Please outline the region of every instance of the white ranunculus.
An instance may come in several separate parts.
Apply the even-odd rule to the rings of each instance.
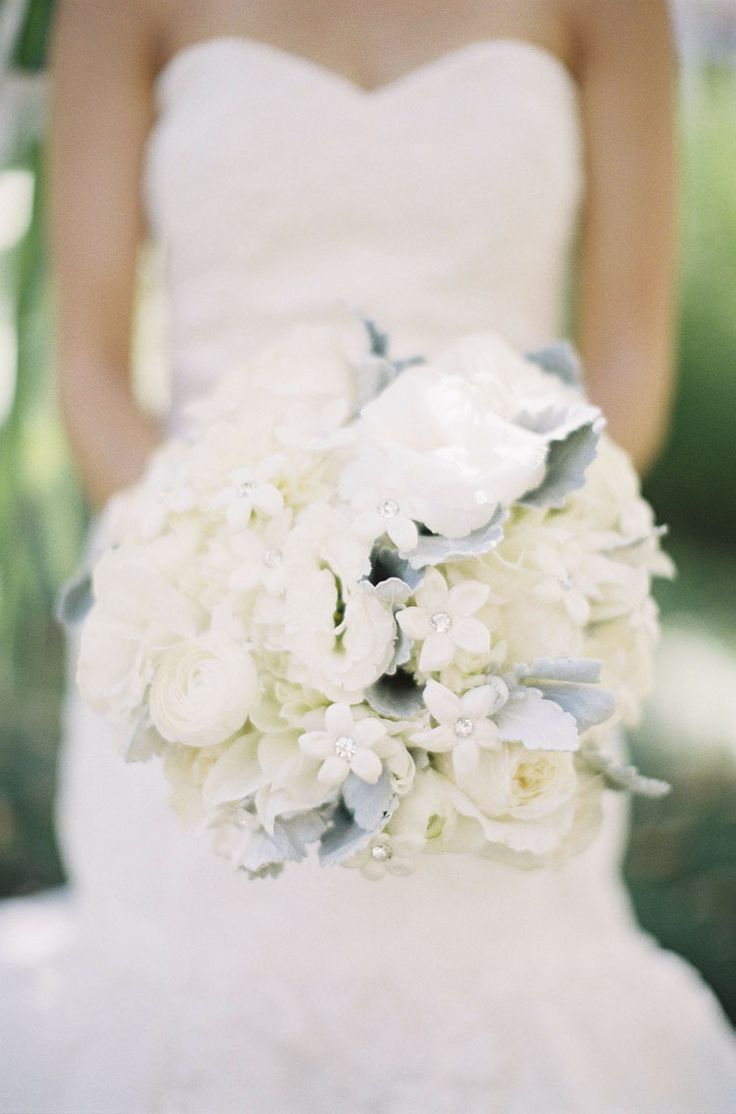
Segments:
[[[128,718],[140,704],[159,656],[171,643],[196,634],[200,608],[161,575],[152,563],[146,563],[140,550],[109,550],[96,565],[93,581],[95,604],[83,628],[77,667],[77,681],[84,698],[94,710],[118,720]]]
[[[243,726],[258,696],[258,676],[251,654],[246,648],[226,636],[210,633],[176,643],[165,650],[159,659],[151,685],[150,696],[151,718],[159,733],[167,740],[197,747],[211,746],[224,741]]]

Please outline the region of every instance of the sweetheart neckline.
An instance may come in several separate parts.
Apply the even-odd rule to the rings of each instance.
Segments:
[[[266,41],[235,34],[225,34],[203,38],[182,46],[171,55],[160,69],[154,80],[155,91],[158,96],[179,67],[192,57],[224,46],[261,52],[286,64],[312,73],[339,86],[361,101],[378,101],[447,66],[453,64],[478,51],[521,50],[549,62],[577,91],[577,81],[569,68],[561,58],[548,48],[530,40],[511,36],[477,39],[445,52],[400,74],[396,77],[371,88],[364,87],[346,75],[321,63]]]

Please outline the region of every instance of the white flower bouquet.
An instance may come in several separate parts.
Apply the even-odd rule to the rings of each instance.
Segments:
[[[593,837],[606,784],[656,794],[666,788],[617,763],[608,749],[617,722],[634,720],[648,683],[657,622],[649,583],[671,569],[628,459],[605,437],[601,413],[584,399],[572,350],[563,345],[522,357],[494,334],[465,337],[430,360],[391,361],[385,338],[368,324],[369,349],[359,359],[338,331],[298,328],[219,384],[210,397],[191,406],[184,429],[159,449],[142,483],[112,501],[105,519],[106,548],[95,564],[82,636],[77,678],[88,704],[111,721],[122,752],[131,762],[160,757],[178,812],[215,830],[215,846],[251,877],[274,875],[316,846],[320,862],[358,868],[369,878],[409,872],[422,853],[472,851],[527,865],[550,863],[585,845]],[[65,594],[66,617],[85,611],[85,585],[80,579]]]

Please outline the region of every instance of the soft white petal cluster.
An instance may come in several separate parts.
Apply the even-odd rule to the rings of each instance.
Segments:
[[[370,365],[386,375],[367,402],[359,394],[356,355],[331,331],[300,328],[221,381],[211,396],[191,409],[181,431],[158,451],[142,483],[112,501],[106,516],[106,546],[93,571],[91,608],[83,626],[77,681],[90,706],[113,722],[121,750],[130,761],[161,756],[177,811],[214,828],[216,847],[252,877],[274,874],[318,844],[321,861],[356,867],[368,878],[407,874],[422,853],[469,851],[499,855],[524,865],[558,859],[594,836],[602,779],[584,761],[588,738],[636,716],[647,685],[657,624],[650,579],[669,570],[652,517],[626,456],[601,433],[602,418],[569,380],[520,355],[494,334],[464,338],[431,361],[403,368],[384,357]]]

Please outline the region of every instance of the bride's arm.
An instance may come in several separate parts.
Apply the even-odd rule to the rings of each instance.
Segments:
[[[643,471],[654,461],[668,429],[674,359],[675,175],[674,142],[675,114],[675,64],[665,0],[582,0],[576,6],[582,107],[587,155],[588,189],[583,221],[578,309],[578,338],[592,396],[606,413],[612,435],[630,452],[636,465]]]
[[[151,121],[151,88],[155,35],[145,8],[135,0],[61,0],[56,20],[52,62],[52,111],[49,161],[51,178],[50,204],[51,246],[55,278],[57,357],[60,398],[71,444],[90,498],[97,504],[138,477],[160,434],[155,422],[138,409],[131,390],[129,368],[131,322],[137,251],[145,228],[140,198],[140,177],[143,146]]]

